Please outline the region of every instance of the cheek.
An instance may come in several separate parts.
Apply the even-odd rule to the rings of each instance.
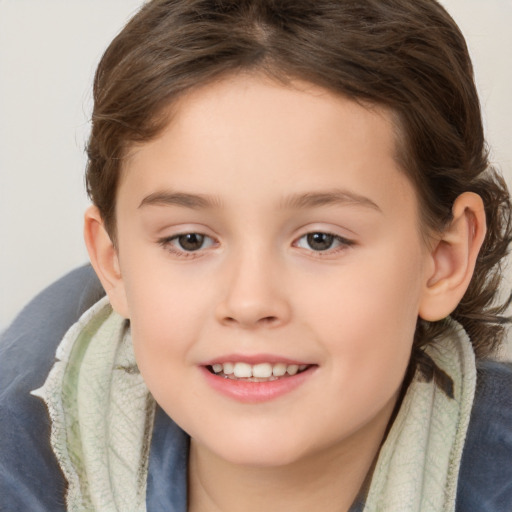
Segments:
[[[411,331],[414,332],[422,289],[421,280],[421,259],[415,255],[399,261],[397,251],[389,251],[380,254],[355,258],[353,263],[343,268],[335,275],[327,276],[323,283],[307,283],[304,287],[309,289],[309,293],[303,295],[295,294],[302,302],[301,307],[303,316],[315,318],[315,322],[330,333],[327,339],[350,333],[360,338],[358,343],[373,345],[376,340],[368,333],[376,333],[378,338],[392,339],[396,336],[412,341]]]
[[[199,276],[190,274],[185,267],[178,266],[169,261],[163,249],[150,246],[141,248],[136,243],[132,246],[127,247],[126,256],[121,262],[121,266],[132,328],[142,335],[152,333],[151,338],[155,340],[182,333],[186,326],[193,326],[195,322],[190,322],[190,318],[200,314],[204,300],[206,289],[201,285],[204,280]]]
[[[132,268],[126,276],[126,290],[130,313],[131,330],[137,362],[143,376],[152,392],[158,394],[157,389],[193,363],[193,348],[201,337],[206,319],[210,317],[209,300],[204,291],[197,283],[177,274],[167,275],[164,268],[158,271]]]
[[[315,325],[333,364],[333,370],[339,386],[358,386],[362,395],[382,394],[383,400],[399,387],[408,364],[417,320],[421,289],[421,256],[411,251],[404,257],[398,250],[381,251],[375,259],[361,256],[355,265],[347,265],[347,270],[342,272],[325,287],[323,292],[318,289],[308,297],[308,301],[302,305],[303,316]]]
[[[131,320],[131,330],[136,361],[142,376],[148,388],[155,399],[166,411],[173,411],[183,399],[183,385],[187,382],[188,373],[193,364],[193,348],[196,341],[199,337],[196,322],[198,310],[192,311],[183,301],[179,301],[174,293],[170,292],[157,297],[154,293],[144,302],[142,293],[136,300],[141,301],[136,313]],[[187,397],[195,392],[192,386],[188,382],[187,387]]]

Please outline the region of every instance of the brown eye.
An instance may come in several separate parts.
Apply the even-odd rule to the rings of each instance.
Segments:
[[[343,250],[354,245],[354,242],[350,240],[334,234],[326,232],[309,232],[297,239],[294,245],[302,249],[306,249],[315,253],[320,253],[324,252],[328,254],[333,254]]]
[[[175,239],[179,245],[179,247],[185,251],[191,252],[192,251],[196,251],[202,248],[205,240],[205,236],[198,233],[189,233],[181,235],[175,238]]]
[[[178,234],[158,240],[159,245],[167,251],[175,256],[183,258],[192,257],[200,257],[205,251],[218,245],[218,243],[211,236],[199,233],[191,232]]]
[[[334,235],[326,233],[318,232],[316,233],[310,233],[306,235],[307,244],[312,250],[317,251],[323,251],[327,250],[331,248],[335,239]]]

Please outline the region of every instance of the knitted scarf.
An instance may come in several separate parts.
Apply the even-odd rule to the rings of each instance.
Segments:
[[[84,314],[65,336],[57,351],[57,360],[43,387],[32,393],[46,401],[52,423],[51,443],[68,483],[67,505],[70,512],[144,512],[146,508],[146,487],[150,444],[154,418],[155,404],[137,368],[127,322],[111,309],[105,297]],[[410,384],[397,415],[379,454],[365,502],[364,512],[454,512],[458,473],[475,390],[476,372],[473,350],[465,332],[455,322],[451,322],[451,334],[427,348],[426,353],[453,383],[453,399],[441,390],[434,379],[426,379],[417,373]]]

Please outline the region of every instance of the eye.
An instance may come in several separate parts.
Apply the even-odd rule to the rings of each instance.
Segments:
[[[331,250],[339,250],[349,246],[353,245],[353,242],[337,235],[323,232],[312,232],[304,235],[298,239],[295,246],[317,252],[323,252]]]
[[[159,243],[171,252],[178,254],[191,253],[210,247],[215,244],[215,241],[209,236],[199,233],[184,233],[160,240]]]
[[[188,234],[179,235],[170,240],[177,242],[180,248],[186,251],[196,251],[202,248],[205,243],[206,236],[198,233],[186,233]]]

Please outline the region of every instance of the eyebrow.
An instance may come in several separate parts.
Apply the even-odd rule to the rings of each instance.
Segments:
[[[302,194],[297,194],[287,197],[283,202],[283,207],[295,209],[312,208],[321,206],[336,205],[354,205],[366,207],[377,211],[382,212],[381,208],[373,201],[367,197],[345,190],[330,190],[323,192],[314,192]]]
[[[341,190],[328,190],[330,191],[311,192],[300,194],[296,194],[286,197],[281,203],[282,209],[302,209],[333,205],[354,205],[366,207],[382,213],[382,209],[373,201],[367,197],[349,191]],[[147,195],[141,202],[138,208],[150,205],[161,206],[178,206],[193,209],[209,209],[217,207],[221,205],[221,200],[213,196],[200,194],[195,194],[180,192],[160,191]]]
[[[149,205],[164,206],[179,206],[192,209],[206,209],[215,207],[220,205],[220,200],[212,196],[179,192],[160,191],[148,195],[142,200],[138,208]]]

